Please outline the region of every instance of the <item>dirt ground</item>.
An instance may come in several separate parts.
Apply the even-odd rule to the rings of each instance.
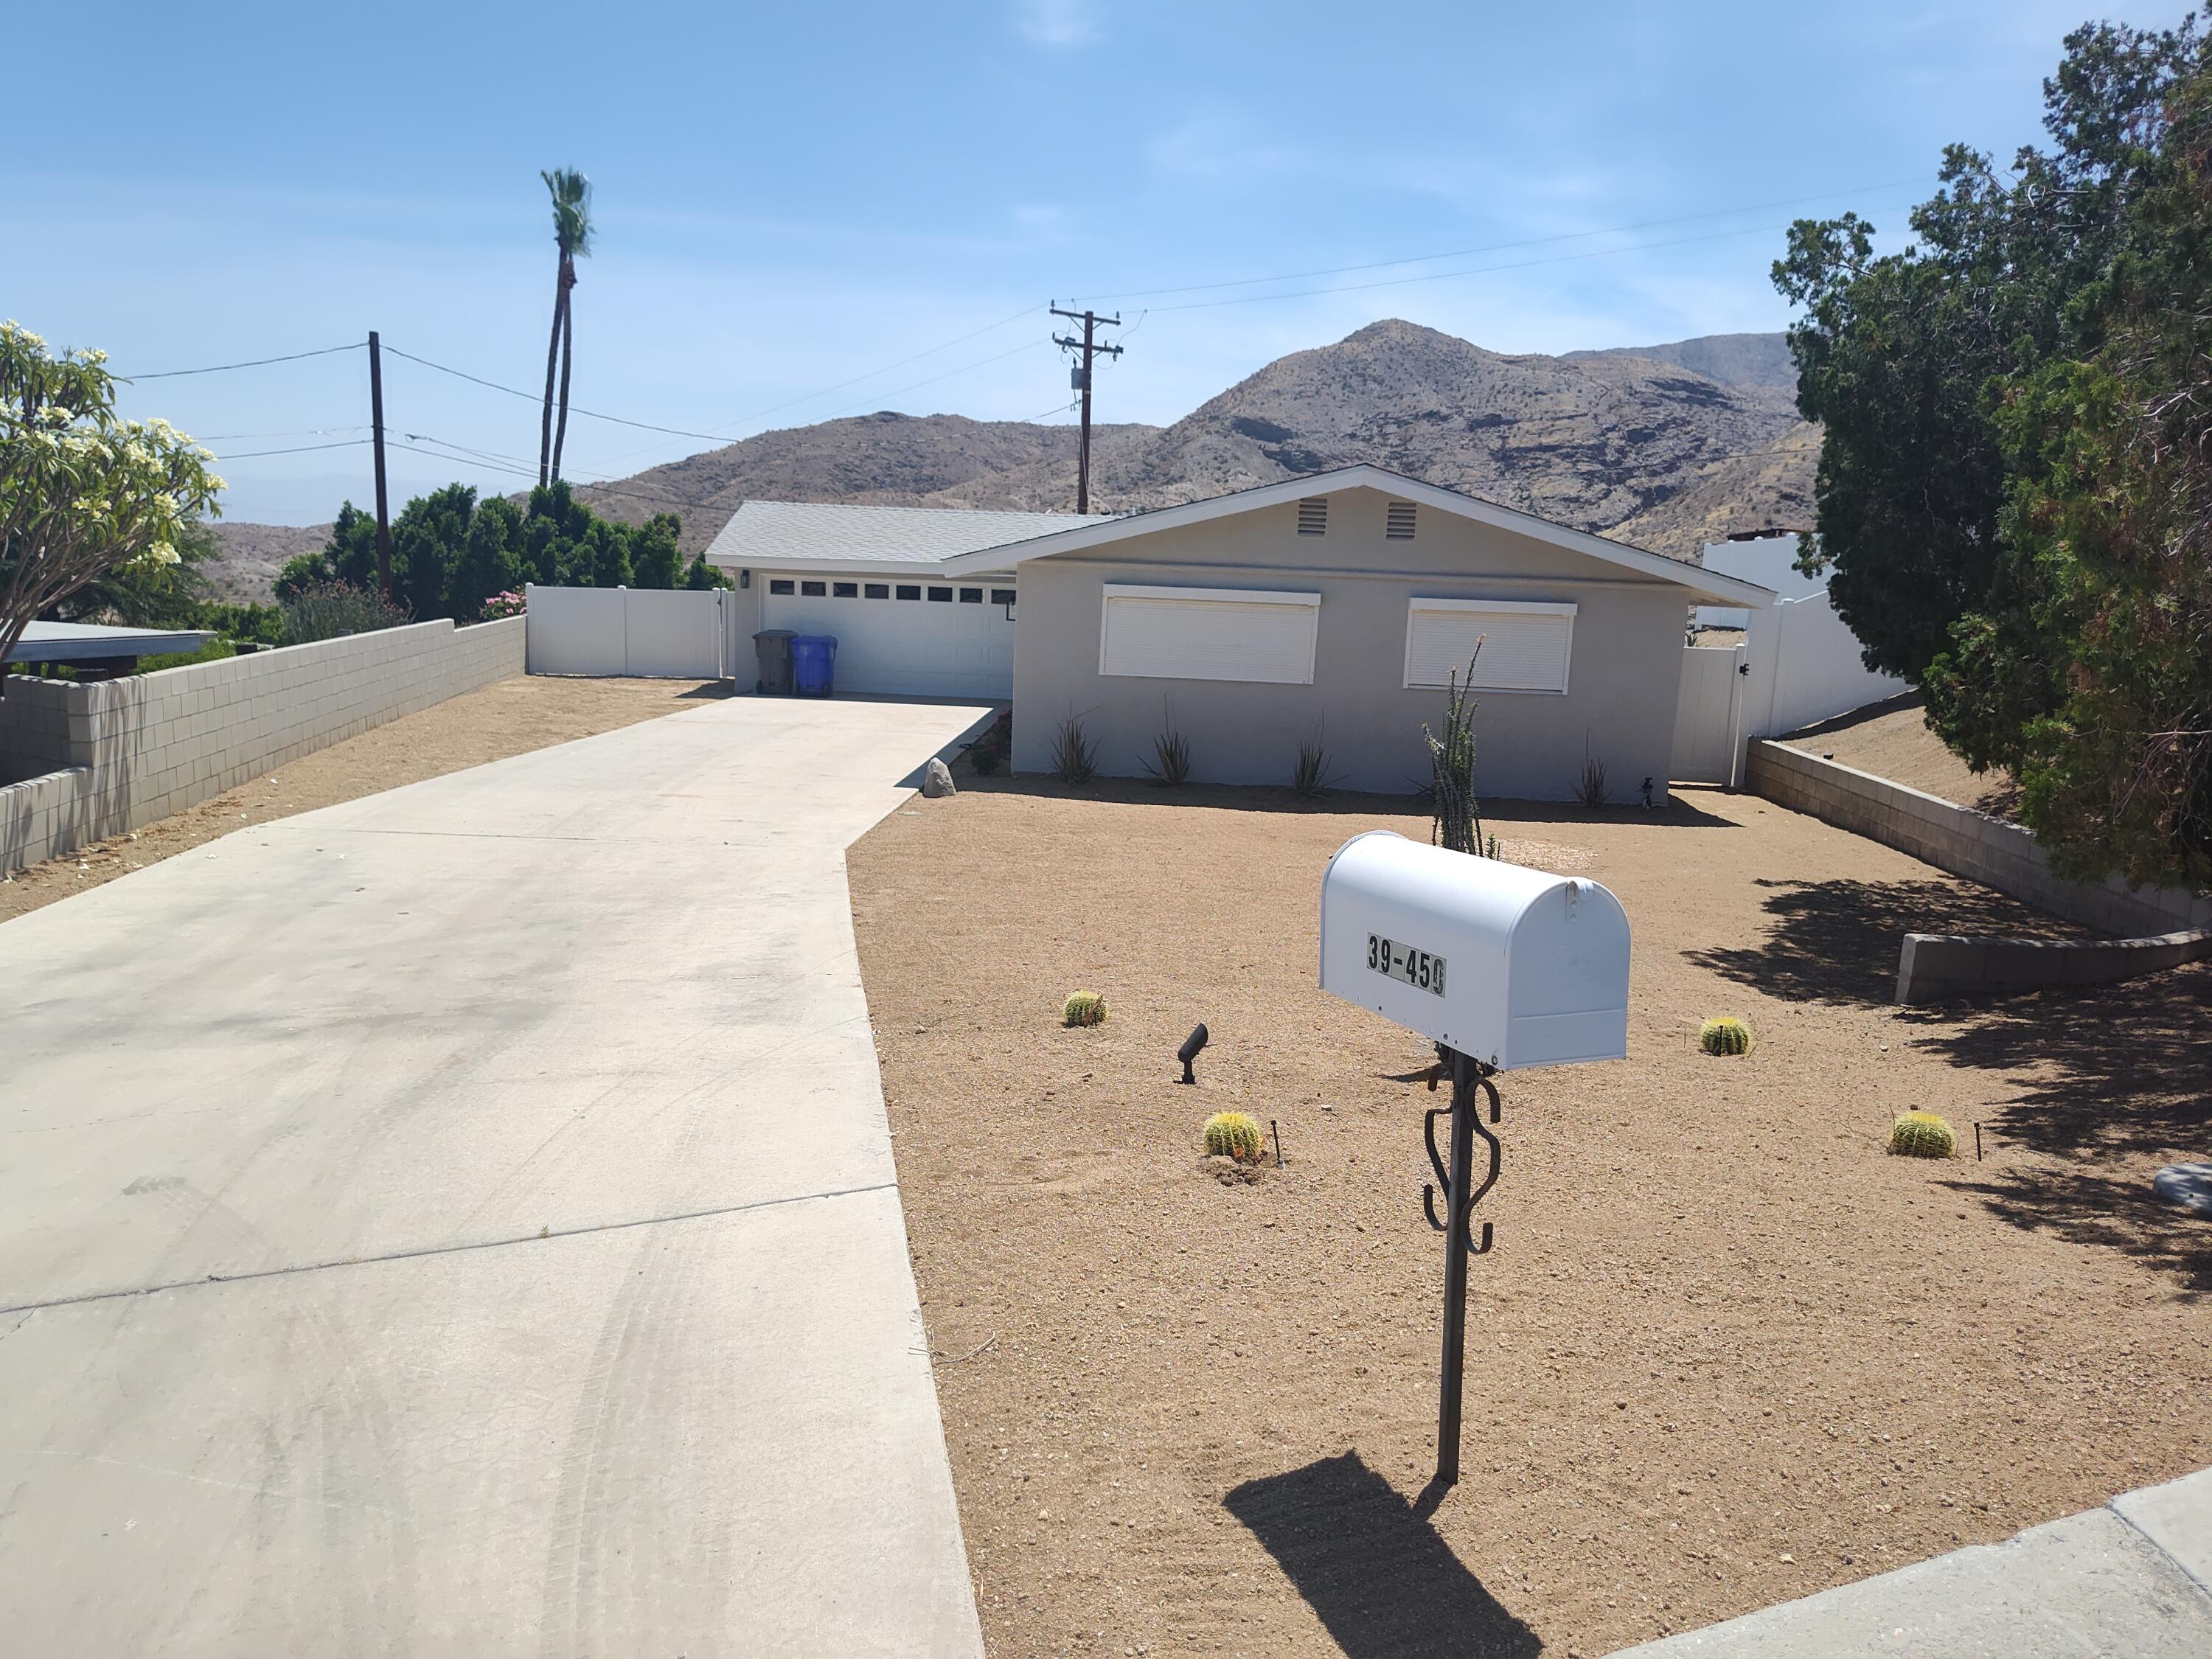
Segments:
[[[240,829],[676,712],[702,699],[724,696],[720,684],[649,679],[580,679],[520,675],[397,720],[314,753],[125,836],[115,837],[0,878],[0,921],[21,915]]]
[[[2008,772],[1975,774],[1926,726],[1923,701],[1916,692],[1875,704],[1785,736],[1781,742],[1942,799],[2008,819],[2016,815],[2017,786]]]
[[[1497,1244],[1471,1271],[1464,1477],[1446,1496],[1423,1495],[1432,1469],[1443,1248],[1420,1216],[1423,1047],[1314,987],[1318,880],[1335,847],[1370,827],[1426,836],[1426,819],[1371,797],[1309,808],[1282,793],[975,781],[891,815],[851,854],[854,912],[979,1605],[995,1659],[1039,1654],[1593,1655],[1978,1543],[2212,1462],[2212,1228],[2147,1200],[2159,1164],[2207,1155],[2212,963],[2087,994],[1943,1012],[1889,1005],[1901,933],[2065,930],[1892,851],[1750,797],[1693,791],[1662,813],[1525,807],[1497,816],[1508,856],[1605,881],[1623,900],[1635,931],[1629,1060],[1504,1077],[1504,1177],[1484,1205]],[[1287,1166],[1250,1186],[1218,1184],[1199,1164],[1202,1117],[1233,1107],[1278,1122]],[[1966,1156],[1939,1164],[1885,1156],[1893,1115],[1932,1108],[1958,1126]],[[1759,1041],[1743,1059],[1696,1052],[1700,1018],[1744,1014]],[[1104,1026],[1061,1030],[1058,1002],[1078,988],[1106,994]],[[1212,1029],[1195,1090],[1177,1086],[1175,1048],[1200,1020]]]

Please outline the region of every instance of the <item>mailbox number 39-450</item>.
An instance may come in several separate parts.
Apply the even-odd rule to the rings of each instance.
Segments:
[[[1367,965],[1372,969],[1411,986],[1443,996],[1444,989],[1445,959],[1372,933],[1368,939]]]

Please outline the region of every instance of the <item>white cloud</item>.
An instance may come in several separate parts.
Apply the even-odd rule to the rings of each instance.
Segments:
[[[1101,38],[1103,33],[1088,0],[1015,0],[1014,25],[1022,37],[1034,44],[1052,48],[1066,48],[1089,45]]]

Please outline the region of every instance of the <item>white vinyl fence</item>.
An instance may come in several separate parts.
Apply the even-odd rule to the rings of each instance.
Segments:
[[[1673,781],[1730,786],[1735,783],[1743,688],[1747,647],[1741,643],[1731,647],[1705,647],[1685,648],[1674,744]]]
[[[530,674],[714,679],[726,675],[727,605],[732,596],[725,590],[702,592],[556,587],[530,585],[527,590],[527,665]]]
[[[1686,647],[1679,695],[1673,781],[1739,787],[1744,781],[1748,740],[1778,736],[1900,694],[1911,688],[1903,681],[1866,669],[1860,643],[1833,610],[1826,588],[1809,595],[1748,611],[1746,642],[1732,647]]]
[[[1747,634],[1749,666],[1744,713],[1746,737],[1771,738],[1910,690],[1905,681],[1872,672],[1864,665],[1860,642],[1834,611],[1825,589],[1801,599],[1779,600],[1766,611],[1752,611]]]

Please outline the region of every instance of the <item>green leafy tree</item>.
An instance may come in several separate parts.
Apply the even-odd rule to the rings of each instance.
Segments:
[[[2010,483],[1991,408],[1996,382],[2033,368],[2064,348],[2071,301],[2108,265],[2145,179],[2164,94],[2203,48],[2193,20],[2177,31],[2144,32],[2112,25],[2085,26],[2066,38],[2067,58],[2043,89],[2051,151],[2022,147],[2007,172],[1985,154],[1956,144],[1944,153],[1938,194],[1911,216],[1917,242],[1902,253],[1875,258],[1872,226],[1855,216],[1795,225],[1774,282],[1804,313],[1789,336],[1798,368],[1800,411],[1825,428],[1815,486],[1817,534],[1802,564],[1810,572],[1832,568],[1829,589],[1837,610],[1863,644],[1869,665],[1921,684],[1951,646],[1953,626],[1971,613],[1996,622],[1990,603],[2008,556],[1998,526]],[[2027,618],[2017,595],[2000,606],[2011,627]],[[2013,688],[2033,704],[2048,688]]]
[[[673,514],[655,514],[631,535],[630,558],[634,578],[632,585],[641,588],[672,589],[678,586],[684,570],[678,539],[681,523]]]
[[[730,589],[733,586],[725,571],[708,562],[702,552],[694,556],[685,572],[683,586],[687,591],[711,591],[716,589]]]
[[[139,560],[102,574],[51,610],[55,619],[64,621],[112,621],[136,627],[181,629],[203,627],[210,611],[222,609],[212,605],[213,587],[200,568],[220,555],[220,546],[211,525],[203,520],[181,523],[173,543],[178,557],[171,563]]]
[[[483,614],[484,605],[492,596],[519,586],[522,580],[523,514],[504,497],[493,497],[479,504],[468,526],[459,556],[453,561],[447,595],[447,611],[456,617],[475,617]]]
[[[540,487],[557,480],[568,416],[569,380],[573,352],[572,291],[576,283],[575,260],[591,252],[590,183],[580,172],[572,168],[540,173],[550,197],[558,256],[556,300],[549,349],[547,377],[541,428]],[[554,422],[556,366],[558,373],[559,425],[556,431]]]
[[[1995,410],[2014,479],[2003,523],[2040,639],[2065,647],[2051,671],[2049,706],[2024,720],[2015,747],[2024,815],[2063,871],[2212,887],[2212,68],[2201,68],[2168,95],[2151,185],[2131,212],[2128,239],[2107,274],[2081,294],[2074,321],[2083,350],[2014,381]],[[2008,641],[1977,627],[1962,627],[1957,657],[1981,651],[1994,661],[1981,680],[2005,680]],[[1978,676],[1962,665],[1954,698],[1970,702]]]
[[[185,525],[212,509],[224,482],[209,470],[215,457],[163,422],[123,421],[114,412],[114,381],[100,351],[50,352],[41,338],[10,321],[0,324],[0,664],[20,641],[29,623],[105,575],[142,564],[172,565]]]
[[[2044,88],[2051,150],[2021,149],[2008,171],[1964,147],[1947,151],[1939,194],[1913,214],[1914,246],[1875,258],[1870,228],[1855,217],[1795,226],[1775,281],[1804,311],[1791,335],[1802,411],[1826,428],[1816,484],[1816,527],[1800,568],[1832,570],[1830,592],[1873,666],[1905,676],[1925,693],[1930,726],[1976,769],[2002,764],[2021,778],[2024,817],[2063,869],[2204,884],[2206,680],[2212,642],[2203,623],[2203,544],[2189,515],[2203,509],[2207,485],[2182,459],[2212,435],[2187,423],[2212,365],[2195,322],[2212,307],[2196,260],[2208,230],[2201,105],[2208,46],[2195,18],[2170,32],[2090,25],[2067,37],[2065,59]]]
[[[630,536],[628,527],[610,520],[595,520],[587,533],[581,550],[588,557],[592,585],[605,588],[635,586],[630,556]]]

